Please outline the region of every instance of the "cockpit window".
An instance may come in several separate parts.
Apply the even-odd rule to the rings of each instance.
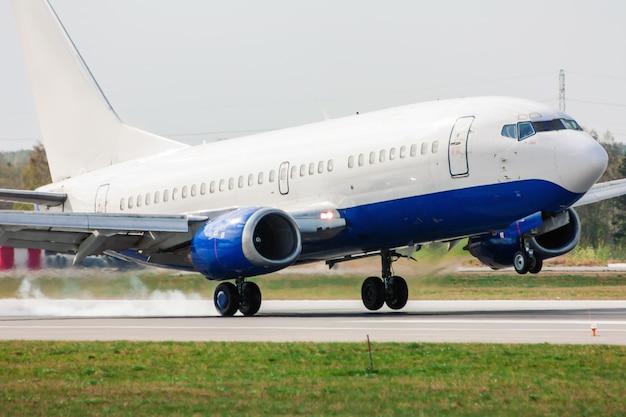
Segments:
[[[513,124],[504,125],[501,132],[502,136],[520,140],[522,140],[531,136],[538,132],[565,130],[577,130],[581,131],[582,129],[576,121],[568,119],[555,119],[547,121],[521,122]]]
[[[533,125],[537,133],[538,132],[551,131],[564,130],[565,128],[563,122],[559,119],[555,119],[548,121],[541,121],[533,122]]]
[[[507,137],[515,139],[517,139],[517,125],[515,124],[507,124],[509,125],[504,125],[501,132],[501,135]]]
[[[519,134],[519,140],[522,140],[535,134],[535,131],[532,122],[520,122],[519,124],[518,122]]]
[[[561,119],[561,120],[566,128],[567,129],[573,130],[577,130],[581,131],[583,130],[579,124],[574,120]]]

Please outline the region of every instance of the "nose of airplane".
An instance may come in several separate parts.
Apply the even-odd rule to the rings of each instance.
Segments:
[[[608,164],[608,156],[603,147],[587,134],[583,132],[568,132],[568,137],[564,139],[556,149],[556,158],[561,184],[568,190],[575,193],[585,193],[602,175],[606,169]]]

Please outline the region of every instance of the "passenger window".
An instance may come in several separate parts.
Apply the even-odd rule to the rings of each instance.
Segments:
[[[146,193],[145,198],[145,205],[148,206],[150,205],[151,201],[151,195],[150,193]]]
[[[131,195],[128,199],[128,208],[131,209],[134,207],[134,200],[132,196]]]
[[[295,166],[292,166],[291,171],[291,179],[295,179],[297,176],[297,166],[293,165]]]
[[[376,155],[375,152],[371,151],[369,155],[369,164],[374,164],[376,159]]]
[[[206,193],[206,183],[202,182],[204,183],[201,183],[200,189],[200,193],[201,195],[205,195]]]
[[[321,174],[324,172],[324,165],[323,161],[320,161],[318,164],[318,173]],[[353,158],[353,162],[354,162],[354,158],[352,157]]]
[[[211,181],[210,184],[209,191],[211,194],[215,193],[216,189],[216,183],[215,181]]]
[[[327,170],[328,172],[332,172],[334,167],[334,161],[331,159],[329,159],[327,165]]]
[[[154,195],[154,202],[155,204],[159,204],[160,200],[160,192],[158,191],[156,191]]]
[[[385,162],[386,158],[386,152],[385,150],[381,150],[379,153],[379,160],[381,163]]]
[[[238,188],[243,188],[244,186],[244,176],[242,175],[241,174],[238,178]]]
[[[309,166],[309,175],[314,175],[315,171],[315,165],[314,163],[310,163]]]
[[[410,150],[410,157],[415,157],[417,154],[417,144],[412,144]]]
[[[395,148],[391,148],[389,154],[389,160],[394,160],[396,155],[396,150]]]
[[[181,196],[183,199],[187,198],[188,191],[188,187],[187,186],[183,186],[182,189]]]
[[[248,177],[248,186],[253,186],[254,184],[254,174],[249,174]]]
[[[264,174],[263,172],[259,172],[258,175],[258,184],[260,185],[264,183]]]
[[[176,200],[178,197],[178,188],[175,187],[172,192],[172,200]]]
[[[125,208],[125,199],[123,198],[121,198],[120,203],[120,209],[122,212]]]
[[[197,188],[196,184],[193,184],[191,187],[191,197],[195,197],[197,194]]]
[[[225,185],[226,181],[223,179],[221,179],[219,183],[219,191],[222,192],[225,190]]]
[[[426,155],[428,152],[428,143],[426,142],[422,142],[420,151],[421,155]]]
[[[230,177],[229,180],[228,184],[228,188],[229,190],[233,190],[235,185],[235,181],[233,177]]]
[[[137,196],[136,206],[139,207],[143,206],[142,205],[142,198],[141,194]]]
[[[354,156],[349,156],[348,161],[348,168],[353,168],[354,166]]]
[[[358,160],[358,164],[359,166],[363,166],[364,164],[364,154],[359,154]]]
[[[438,140],[434,141],[433,141],[432,145],[431,150],[433,154],[438,152],[439,142]]]
[[[519,124],[518,122],[519,136],[519,140],[522,140],[535,134],[535,132],[533,126],[531,122],[520,122]]]
[[[163,200],[164,202],[168,202],[169,200],[169,190],[167,189],[166,188],[163,192]]]
[[[306,171],[306,167],[303,163],[300,167],[300,176],[303,177],[305,175]]]
[[[401,159],[405,158],[406,154],[406,146],[402,146],[400,149],[400,151],[399,155]]]
[[[274,183],[276,178],[276,172],[275,170],[271,170],[269,174],[269,181],[270,183]]]

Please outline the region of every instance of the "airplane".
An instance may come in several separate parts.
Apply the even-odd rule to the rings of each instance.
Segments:
[[[494,269],[513,266],[518,273],[539,273],[545,260],[571,251],[579,241],[580,222],[573,207],[626,194],[625,181],[594,185],[607,167],[607,153],[571,116],[534,101],[508,97],[460,98],[413,104],[192,147],[124,124],[99,86],[48,0],[11,0],[53,182],[34,191],[0,189],[0,200],[34,203],[35,212],[9,211],[0,212],[0,245],[73,254],[75,263],[90,255],[107,254],[139,263],[202,273],[207,279],[220,281],[214,292],[214,306],[221,316],[257,314],[262,302],[260,287],[248,279],[299,264],[322,261],[330,265],[377,255],[381,260],[381,275],[365,278],[360,292],[365,308],[374,311],[384,306],[400,311],[409,298],[406,280],[393,274],[392,263],[401,257],[410,257],[425,244],[432,242],[456,243],[468,238],[466,250]]]

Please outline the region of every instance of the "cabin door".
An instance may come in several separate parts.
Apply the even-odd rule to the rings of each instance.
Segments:
[[[109,184],[104,184],[99,187],[96,194],[95,203],[94,209],[95,213],[106,213],[107,197],[109,189]]]
[[[449,140],[449,166],[451,177],[461,177],[469,175],[468,152],[468,141],[471,130],[471,126],[474,120],[473,116],[458,118],[452,129]]]
[[[279,191],[281,195],[287,195],[289,192],[289,185],[288,181],[289,169],[289,162],[284,162],[280,165],[279,172]]]

